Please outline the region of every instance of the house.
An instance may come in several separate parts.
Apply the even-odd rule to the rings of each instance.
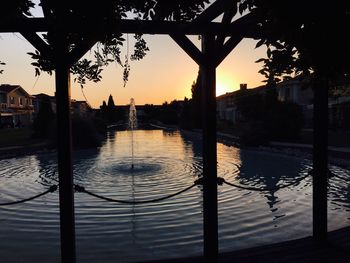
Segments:
[[[302,107],[304,118],[304,124],[305,128],[312,128],[313,112],[313,105],[314,93],[312,85],[308,80],[297,77],[277,84],[278,99],[281,101],[288,101],[293,102]],[[329,120],[329,125],[331,128],[350,129],[349,123],[350,117],[350,95],[348,91],[350,90],[350,83],[345,81],[333,81],[330,85],[328,102]]]
[[[266,87],[265,85],[250,89],[247,88],[247,84],[240,84],[240,89],[235,91],[224,94],[216,98],[217,102],[217,116],[218,120],[222,120],[230,122],[234,124],[238,122],[243,121],[243,116],[238,108],[238,101],[242,101],[242,99],[251,98],[258,95],[264,95],[270,88]],[[254,108],[255,105],[245,105],[248,107]]]
[[[72,114],[77,116],[86,117],[90,117],[93,113],[92,107],[86,101],[82,101],[72,100],[71,102],[71,106]]]
[[[33,96],[33,105],[34,109],[33,118],[34,120],[39,111],[42,104],[45,103],[49,103],[50,106],[53,112],[56,113],[56,100],[55,96],[52,96],[42,93],[34,95]]]
[[[313,104],[313,91],[311,85],[309,84],[307,79],[302,79],[299,77],[287,80],[281,82],[276,85],[278,95],[278,99],[281,101],[287,101],[295,103],[301,106],[305,106]]]
[[[0,87],[0,127],[12,127],[27,126],[31,124],[33,119],[33,114],[34,110],[33,103],[33,96],[29,95],[20,85],[16,85],[2,84]]]

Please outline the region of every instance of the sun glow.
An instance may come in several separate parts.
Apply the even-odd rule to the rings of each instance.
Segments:
[[[216,96],[219,96],[224,94],[228,92],[230,92],[234,90],[234,86],[233,85],[232,80],[226,79],[217,79],[216,84]]]

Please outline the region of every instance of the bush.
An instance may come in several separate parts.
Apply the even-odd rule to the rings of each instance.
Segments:
[[[299,138],[301,129],[303,125],[303,115],[301,107],[294,103],[288,102],[281,102],[276,104],[276,105],[272,112],[267,113],[264,121],[265,129],[268,133],[271,140],[294,140]]]
[[[87,118],[77,117],[74,116],[72,119],[72,144],[74,148],[85,148],[96,147],[101,146],[102,135],[98,131],[98,129],[95,124],[93,120]],[[101,129],[101,125],[99,128]]]

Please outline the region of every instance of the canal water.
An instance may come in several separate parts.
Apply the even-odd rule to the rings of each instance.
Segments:
[[[196,186],[183,194],[160,202],[136,205],[112,203],[97,199],[84,193],[75,193],[77,262],[130,262],[201,255],[203,243],[202,218],[202,186]],[[110,198],[131,201],[139,201],[159,198],[179,191],[191,185],[201,175],[202,165],[202,149],[200,136],[195,133],[168,132],[160,130],[136,130],[133,134],[133,158],[131,154],[131,131],[111,131],[101,148],[92,150],[81,150],[74,152],[74,182],[92,192]],[[298,184],[275,191],[251,191],[224,185],[218,187],[219,211],[219,239],[220,251],[229,251],[298,238],[311,235],[312,231],[312,177],[307,177]],[[0,248],[1,262],[60,262],[59,218],[58,191],[23,204],[0,207]],[[218,143],[218,174],[227,181],[238,185],[259,188],[272,188],[293,182],[303,177],[310,171],[311,161],[302,156],[295,157],[256,150],[246,150]],[[57,160],[56,153],[50,152],[0,160],[0,203],[16,200],[43,192],[51,185],[57,183]],[[337,178],[331,178],[329,184],[329,230],[335,229],[350,225],[350,198],[348,181]],[[331,171],[346,179],[350,179],[350,174],[348,170],[332,165]]]

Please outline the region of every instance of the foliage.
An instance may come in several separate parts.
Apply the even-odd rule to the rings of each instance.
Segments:
[[[108,97],[108,102],[107,107],[110,108],[114,108],[115,106],[114,100],[112,95],[110,93],[109,99]]]
[[[114,102],[113,96],[111,94],[108,99],[108,103],[105,102],[107,101],[103,101],[102,105],[100,107],[100,111],[98,111],[97,116],[106,123],[109,124],[114,124],[121,120],[125,121],[124,118],[124,110],[120,109],[117,108]]]
[[[52,108],[50,98],[49,96],[44,96],[40,102],[39,106],[39,110],[37,115],[33,123],[33,128],[34,132],[33,136],[37,138],[48,138],[51,134],[49,133],[53,132],[50,130],[53,124],[55,119],[55,115]]]
[[[247,11],[251,12],[259,29],[260,35],[260,41],[256,44],[259,46],[264,44],[268,47],[267,52],[267,57],[258,61],[263,63],[263,67],[260,73],[264,74],[268,82],[278,82],[284,77],[288,77],[292,74],[299,75],[310,75],[311,73],[318,78],[323,77],[321,78],[329,80],[341,77],[349,77],[350,65],[350,36],[346,33],[345,29],[350,27],[350,1],[339,1],[332,3],[326,1],[308,0],[310,1],[296,0],[288,0],[284,1],[270,0],[240,0],[239,7],[240,12]]]
[[[264,144],[272,140],[293,140],[298,138],[303,124],[303,114],[301,108],[296,103],[278,101],[276,92],[273,86],[268,88],[263,92],[252,94],[250,90],[246,90],[240,91],[236,98],[237,110],[239,113],[241,119],[239,124],[241,131],[239,135],[241,140],[241,143],[245,145],[257,145]]]
[[[182,129],[189,129],[193,128],[192,108],[192,99],[189,99],[185,97],[184,100],[182,110],[180,114],[180,117],[179,124]]]
[[[163,0],[102,0],[98,2],[94,1],[72,0],[57,1],[41,0],[40,2],[45,18],[49,21],[55,21],[58,28],[67,28],[67,33],[70,26],[67,21],[73,18],[79,21],[116,21],[130,17],[134,19],[152,20],[191,20],[203,10],[205,5],[209,3],[209,0],[175,0],[171,1]],[[129,57],[127,56],[123,63],[120,56],[122,47],[125,40],[120,32],[110,32],[105,35],[96,37],[91,36],[91,34],[77,33],[68,33],[65,39],[68,43],[69,52],[81,44],[88,43],[97,43],[94,52],[94,59],[90,60],[84,59],[76,63],[72,66],[71,71],[75,76],[74,80],[83,85],[88,81],[100,81],[102,69],[111,63],[115,61],[123,68],[123,73],[124,87],[128,79],[130,71]],[[13,0],[11,1],[6,1],[2,8],[1,12],[9,18],[20,17],[24,15],[30,16],[30,8],[35,6],[31,0]],[[54,58],[45,56],[39,52],[35,51],[28,54],[34,59],[35,73],[37,76],[42,71],[51,73],[55,66]],[[143,58],[149,50],[146,43],[141,34],[136,34],[135,39],[134,52],[130,57],[131,60],[139,60]],[[50,31],[43,36],[45,40],[53,51],[58,41],[62,41],[62,38],[58,37],[60,29],[56,31],[54,26]]]
[[[3,18],[8,19],[6,18],[20,17],[24,15],[29,16],[30,14],[30,8],[34,8],[34,3],[30,0],[12,0],[8,1],[2,1],[1,5],[0,14],[1,18]]]
[[[192,106],[191,108],[192,126],[194,128],[201,128],[202,126],[201,106],[202,104],[202,95],[201,86],[202,88],[201,79],[201,74],[199,70],[197,78],[195,83],[194,81],[191,88],[192,98],[191,102]]]
[[[72,119],[72,144],[74,148],[84,148],[97,147],[101,145],[101,136],[98,130],[102,127],[100,122],[95,121],[92,119],[85,118],[77,116],[73,116]]]

